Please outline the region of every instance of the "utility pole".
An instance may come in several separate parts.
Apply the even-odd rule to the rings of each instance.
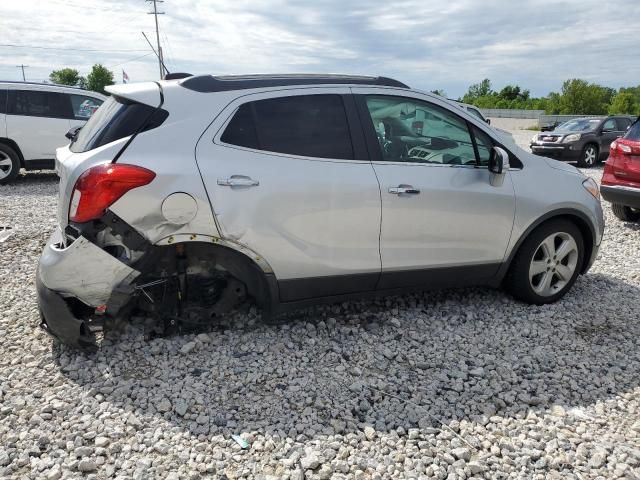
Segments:
[[[163,0],[145,0],[153,3],[153,12],[148,12],[148,14],[153,14],[155,19],[155,24],[157,44],[157,52],[159,63],[160,79],[163,79],[164,75],[164,69],[162,51],[160,44],[159,32],[158,19],[158,15],[166,14],[163,12],[158,12],[157,7],[157,3],[163,3]]]
[[[22,71],[23,81],[26,81],[25,74],[25,73],[24,69],[30,67],[27,65],[22,64],[15,67],[20,68],[21,68]]]

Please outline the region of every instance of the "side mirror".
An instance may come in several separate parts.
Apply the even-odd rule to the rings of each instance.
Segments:
[[[491,123],[491,121],[488,117],[487,119],[486,117],[485,122],[490,125]]]
[[[70,129],[68,131],[65,135],[66,138],[72,141],[74,141],[82,127],[80,126],[75,126],[77,127],[73,127]]]
[[[509,167],[509,155],[503,148],[494,146],[491,151],[488,165],[488,169],[490,173],[490,181],[491,185],[497,187],[501,186],[504,180],[504,176]]]

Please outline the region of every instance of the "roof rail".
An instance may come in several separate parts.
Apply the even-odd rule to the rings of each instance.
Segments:
[[[82,87],[66,85],[49,82],[22,81],[16,80],[0,80],[0,83],[6,83],[19,84],[30,85],[49,86],[67,88],[79,90],[87,90]]]
[[[182,81],[180,85],[191,90],[204,93],[261,88],[284,86],[334,84],[351,84],[385,86],[409,88],[406,84],[394,79],[386,77],[339,75],[287,74],[283,75],[256,75],[234,76],[215,76],[209,75],[193,76]]]

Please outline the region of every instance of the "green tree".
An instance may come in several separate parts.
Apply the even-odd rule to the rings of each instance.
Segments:
[[[634,94],[620,90],[614,97],[608,110],[608,114],[634,114],[638,112],[638,106],[635,101]]]
[[[101,64],[95,64],[86,79],[86,88],[106,95],[107,93],[104,89],[106,86],[114,84],[113,73]]]
[[[442,97],[447,98],[447,96],[446,92],[442,89],[436,89],[434,90],[433,90],[429,93],[434,93],[432,94],[438,95]]]
[[[613,89],[607,88],[596,84],[592,84],[582,79],[571,79],[564,82],[562,88],[562,93],[560,97],[560,113],[565,114],[606,114],[610,103],[615,92]]]
[[[470,86],[467,93],[463,96],[462,101],[468,103],[475,104],[476,101],[482,97],[490,96],[493,92],[491,88],[491,81],[488,79],[483,79],[480,83],[474,84]]]
[[[85,83],[85,79],[79,75],[78,70],[70,68],[63,68],[61,69],[52,71],[49,76],[50,81],[56,84],[62,85],[77,86],[81,86]]]

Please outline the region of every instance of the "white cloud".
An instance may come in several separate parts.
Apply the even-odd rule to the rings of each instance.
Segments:
[[[167,0],[159,6],[167,13],[160,17],[163,49],[169,70],[197,73],[333,72],[390,75],[422,89],[444,88],[450,95],[461,95],[468,85],[488,76],[496,87],[515,82],[539,95],[560,87],[562,80],[579,77],[615,87],[640,83],[640,60],[635,57],[636,29],[640,19],[640,3],[615,0],[604,3],[594,0],[577,2],[537,0],[518,2],[499,0],[400,1],[381,3],[368,0],[269,0],[259,1],[233,0]],[[21,74],[16,65],[26,63],[28,80],[45,80],[51,70],[71,66],[87,75],[93,63],[102,63],[113,70],[118,81],[123,68],[134,82],[158,78],[158,67],[153,54],[133,60],[150,51],[140,32],[144,30],[155,45],[153,16],[146,14],[150,5],[142,0],[113,0],[109,2],[94,0],[22,0],[0,2],[0,44],[48,47],[39,49],[0,46],[0,79],[18,79]],[[89,52],[82,49],[110,50]]]

